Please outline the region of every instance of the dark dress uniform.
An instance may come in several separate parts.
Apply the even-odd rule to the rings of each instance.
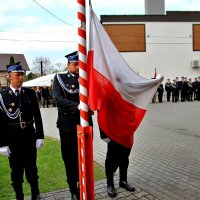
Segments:
[[[192,84],[193,86],[194,101],[195,100],[197,100],[197,88],[198,82],[196,77],[195,80]]]
[[[49,100],[50,96],[49,89],[45,87],[43,88],[42,88],[41,92],[43,100],[43,108],[45,108],[45,103],[47,108],[49,107]]]
[[[192,82],[190,81],[188,81],[187,84],[187,101],[193,101],[193,91],[194,91]]]
[[[197,86],[197,95],[196,93],[197,97],[197,101],[200,101],[200,77],[198,77]]]
[[[177,102],[178,101],[179,91],[179,87],[177,82],[175,81],[173,81],[172,86],[172,102]]]
[[[131,150],[131,148],[128,148],[110,139],[110,140],[107,145],[107,153],[105,163],[105,171],[107,179],[107,186],[110,187],[114,187],[114,182],[113,178],[114,174],[118,168],[119,167],[120,178],[119,179],[120,183],[125,182],[127,182],[127,174],[129,163],[129,157]],[[108,138],[108,137],[100,128],[100,135],[101,139],[103,139]],[[134,190],[134,188],[129,189],[132,190]]]
[[[58,112],[57,127],[59,131],[60,136],[62,157],[65,165],[67,180],[70,190],[71,194],[77,193],[77,182],[79,182],[78,163],[78,154],[77,131],[77,127],[80,123],[80,111],[78,110],[79,100],[79,84],[77,76],[68,72],[64,74],[57,74],[54,79],[52,95],[58,108]],[[91,123],[91,116],[90,118],[90,125]]]
[[[25,172],[26,178],[31,187],[32,195],[39,195],[38,180],[38,175],[36,163],[37,152],[36,147],[36,140],[44,138],[43,126],[37,98],[34,91],[30,89],[21,87],[20,93],[18,97],[16,96],[10,87],[9,87],[1,91],[0,101],[1,111],[1,123],[5,124],[4,127],[4,132],[1,132],[0,137],[0,146],[9,146],[11,153],[9,158],[9,162],[11,170],[11,176],[12,184],[16,194],[17,199],[23,199],[24,196],[22,187],[24,170]]]
[[[162,101],[164,89],[163,87],[163,83],[162,85],[161,83],[157,90],[158,94],[158,99],[159,103],[160,103],[164,102]]]
[[[165,88],[167,95],[167,101],[170,101],[171,93],[171,82],[166,82],[165,84]]]
[[[186,96],[188,85],[187,87],[187,82],[183,80],[181,80],[180,83],[179,87],[180,85],[181,97],[181,102],[185,102],[186,98],[187,94]]]

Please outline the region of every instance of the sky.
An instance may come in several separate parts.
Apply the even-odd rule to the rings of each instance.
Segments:
[[[73,51],[77,50],[78,44],[77,28],[78,26],[77,14],[78,8],[77,0],[6,0],[1,1],[0,12],[0,53],[11,53],[24,54],[30,68],[33,66],[32,63],[35,57],[48,57],[52,64],[60,63],[65,64],[66,60],[65,55]],[[116,15],[120,14],[125,15],[130,15],[145,14],[145,9],[144,0],[91,0],[93,9],[100,19],[100,15]],[[200,11],[200,0],[165,0],[165,11]],[[89,0],[86,0],[87,9]]]

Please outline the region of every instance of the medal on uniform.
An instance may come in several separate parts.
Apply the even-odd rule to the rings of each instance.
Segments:
[[[12,112],[12,108],[9,108],[8,111],[11,112]]]
[[[75,88],[75,85],[70,86],[73,88]]]
[[[11,102],[11,106],[14,107],[15,105],[14,101],[12,104]]]

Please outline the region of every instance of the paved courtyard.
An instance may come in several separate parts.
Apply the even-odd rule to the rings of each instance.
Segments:
[[[157,103],[149,105],[147,113],[140,126],[135,134],[135,142],[130,157],[130,161],[128,177],[129,182],[137,187],[134,193],[128,192],[118,186],[118,173],[115,178],[116,187],[118,195],[113,199],[135,200],[133,199],[151,200],[155,199],[166,200],[200,200],[200,102],[179,102],[177,103],[165,102],[161,104]],[[45,134],[55,138],[59,138],[58,131],[55,126],[57,116],[57,112],[56,108],[41,108],[44,124]],[[104,166],[104,162],[106,153],[106,144],[100,139],[96,121],[94,116],[94,160]],[[107,196],[106,189],[106,180],[95,182],[95,199],[107,200],[112,198]],[[50,193],[42,194],[44,199],[53,200],[65,200],[70,199],[70,195],[67,189]]]

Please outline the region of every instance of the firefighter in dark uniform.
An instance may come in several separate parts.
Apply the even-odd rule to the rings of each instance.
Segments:
[[[198,80],[197,87],[197,101],[200,101],[200,77],[198,77],[198,78],[197,82]]]
[[[41,199],[39,194],[38,179],[38,172],[36,162],[37,153],[37,149],[43,146],[44,141],[44,137],[42,121],[38,103],[34,90],[22,87],[24,71],[22,67],[19,62],[7,66],[9,75],[10,85],[9,87],[1,91],[0,96],[0,103],[1,121],[4,125],[3,131],[1,132],[0,139],[0,153],[8,157],[11,170],[11,175],[12,185],[14,189],[16,196],[17,200],[24,200],[23,187],[22,188],[23,180],[23,175],[25,171],[27,182],[30,184],[32,196],[31,200],[37,200]]]
[[[129,157],[131,150],[131,148],[128,148],[118,143],[111,139],[100,129],[100,135],[101,139],[105,141],[107,144],[107,153],[105,163],[105,172],[107,180],[107,190],[108,196],[112,197],[116,197],[116,190],[114,186],[114,174],[118,168],[119,166],[119,171],[120,175],[119,180],[119,186],[126,189],[128,191],[135,191],[135,187],[134,187],[128,183],[127,179],[127,175],[129,163]]]
[[[158,94],[158,102],[160,103],[164,102],[162,101],[164,89],[163,87],[163,84],[161,83],[158,88],[157,90]]]
[[[185,77],[181,77],[180,85],[178,86],[180,86],[181,96],[181,102],[185,102],[186,98],[187,84],[184,78]]]
[[[179,101],[179,98],[180,94],[179,96],[180,90],[180,84],[179,77],[176,77],[175,82],[176,80],[177,90],[177,101]]]
[[[171,93],[171,84],[170,79],[167,79],[167,82],[165,84],[165,90],[167,94],[167,101],[169,102],[170,101]]]
[[[172,102],[177,102],[178,100],[179,89],[178,82],[175,80],[173,80],[172,87]]]
[[[191,78],[189,78],[187,84],[187,101],[193,101],[193,93],[194,89],[193,88],[193,84]]]
[[[192,84],[193,86],[193,90],[194,92],[193,91],[194,96],[194,100],[197,100],[197,87],[198,83],[197,78],[194,78],[194,80]]]
[[[75,200],[79,198],[79,191],[78,184],[79,180],[78,165],[78,155],[77,132],[77,127],[80,123],[79,97],[79,84],[78,77],[79,73],[78,56],[78,52],[74,52],[65,56],[68,60],[68,72],[63,74],[57,74],[54,79],[53,89],[52,94],[56,104],[58,108],[58,112],[57,127],[58,127],[60,136],[62,157],[65,165],[67,180],[71,194],[71,199]],[[90,126],[91,124],[91,116],[90,118]]]

